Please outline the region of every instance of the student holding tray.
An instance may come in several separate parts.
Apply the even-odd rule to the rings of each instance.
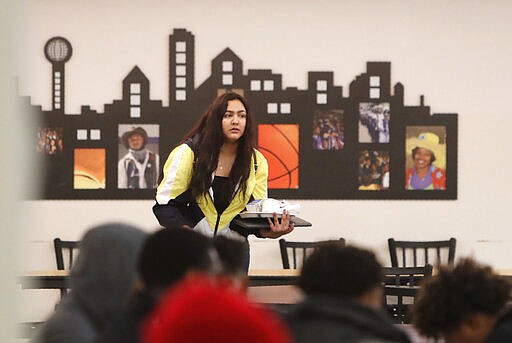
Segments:
[[[163,172],[164,176],[157,190],[156,201],[153,211],[162,226],[167,227],[178,225],[191,228],[208,236],[222,235],[232,238],[246,239],[249,234],[267,238],[277,238],[292,231],[294,227],[288,211],[284,211],[281,220],[275,215],[272,219],[268,219],[269,226],[252,232],[237,225],[230,225],[232,220],[240,213],[251,200],[267,198],[267,188],[268,166],[266,159],[253,145],[255,125],[246,100],[240,94],[229,92],[216,98],[194,128],[186,135],[181,145],[172,150],[164,166]]]

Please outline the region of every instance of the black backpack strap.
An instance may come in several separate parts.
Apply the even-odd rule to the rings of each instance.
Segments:
[[[196,159],[197,157],[198,147],[199,139],[199,135],[195,135],[189,138],[184,141],[184,144],[188,145],[193,151]]]
[[[253,156],[254,168],[256,174],[258,167],[256,155],[255,151],[253,149]]]

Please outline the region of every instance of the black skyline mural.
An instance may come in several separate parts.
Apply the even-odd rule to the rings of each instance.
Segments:
[[[367,69],[350,83],[348,97],[343,97],[342,87],[333,85],[333,71],[309,71],[307,89],[303,90],[294,87],[282,88],[282,76],[267,69],[250,69],[244,75],[242,59],[227,47],[211,61],[211,76],[198,87],[194,85],[195,54],[194,35],[185,29],[174,29],[169,38],[169,106],[163,106],[162,101],[149,99],[150,81],[137,65],[122,79],[122,98],[105,105],[103,113],[97,112],[85,104],[78,115],[67,114],[65,108],[65,63],[73,56],[72,44],[63,37],[51,37],[44,47],[44,55],[51,64],[52,80],[51,90],[52,108],[48,111],[30,104],[30,99],[26,97],[27,111],[38,125],[34,130],[34,149],[42,162],[43,189],[40,199],[150,199],[154,197],[158,177],[168,154],[217,95],[229,90],[241,93],[246,97],[258,124],[258,148],[269,161],[269,197],[288,199],[457,199],[457,161],[458,115],[454,113],[430,113],[421,96],[418,105],[404,105],[404,86],[400,83],[391,86],[391,62],[367,62]],[[428,148],[427,156],[414,152],[414,148]]]

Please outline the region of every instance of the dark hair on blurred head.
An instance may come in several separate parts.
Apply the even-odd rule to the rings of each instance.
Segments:
[[[185,136],[183,141],[197,135],[199,136],[197,154],[192,177],[190,184],[190,188],[194,197],[205,194],[211,185],[211,176],[217,166],[220,148],[222,146],[224,137],[222,127],[222,121],[228,105],[229,101],[236,100],[240,101],[244,106],[246,111],[246,123],[245,130],[242,136],[238,141],[238,147],[237,156],[232,167],[229,177],[231,182],[230,186],[232,191],[240,181],[240,188],[244,194],[246,187],[246,183],[250,173],[250,164],[253,152],[254,144],[254,132],[255,126],[250,109],[246,100],[242,95],[232,92],[228,92],[219,96],[210,104],[208,108],[194,128]]]
[[[144,243],[137,265],[139,274],[147,290],[158,290],[166,288],[179,280],[188,272],[192,270],[203,271],[209,271],[213,264],[211,256],[213,247],[211,239],[201,234],[188,229],[176,228],[171,229],[162,229],[149,236]]]
[[[383,279],[382,268],[374,254],[370,251],[351,246],[344,247],[339,241],[326,241],[318,244],[317,248],[305,261],[303,267],[298,283],[299,287],[309,295],[313,294],[343,296],[350,297],[356,297],[374,289],[382,283]]]
[[[250,302],[244,294],[211,282],[211,280],[199,277],[194,277],[183,281],[165,293],[155,308],[143,322],[141,328],[141,341],[149,343],[169,343],[173,342],[188,343],[288,343],[292,343],[292,337],[290,331],[281,318],[269,309]]]
[[[437,337],[455,328],[466,320],[471,315],[477,313],[498,316],[510,298],[511,284],[504,278],[493,273],[490,267],[481,265],[471,259],[463,259],[455,266],[442,266],[437,274],[426,280],[419,292],[413,308],[413,321],[421,334],[431,337]]]
[[[246,274],[245,266],[245,262],[247,258],[248,249],[248,245],[246,241],[244,242],[237,240],[227,238],[227,237],[218,235],[212,240],[222,265],[221,274],[228,276],[235,276],[243,274]]]

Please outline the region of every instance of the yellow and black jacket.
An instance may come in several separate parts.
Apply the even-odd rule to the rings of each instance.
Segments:
[[[192,176],[195,157],[193,139],[189,140],[172,150],[164,165],[163,174],[163,179],[157,189],[155,205],[153,211],[160,224],[165,227],[174,227],[186,224],[198,231],[209,236],[219,233],[227,236],[231,236],[233,228],[243,236],[247,236],[248,232],[242,232],[229,226],[232,219],[245,209],[246,204],[253,199],[262,199],[267,198],[267,188],[268,164],[264,156],[258,151],[254,149],[254,157],[251,161],[251,167],[245,194],[241,194],[241,190],[237,189],[231,202],[224,212],[218,214],[214,205],[212,188],[207,194],[199,195],[196,199],[192,199],[189,184]]]

